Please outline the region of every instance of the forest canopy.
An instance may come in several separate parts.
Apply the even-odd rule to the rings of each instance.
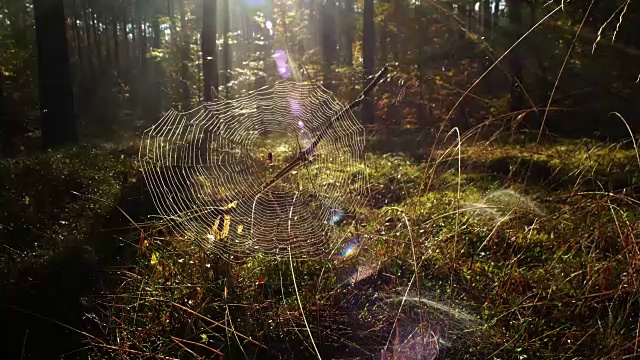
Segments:
[[[615,111],[634,125],[639,111],[636,100],[640,46],[635,31],[638,4],[632,1],[556,2],[524,0],[470,2],[449,0],[433,1],[315,1],[261,0],[232,1],[162,0],[3,0],[0,4],[0,47],[3,153],[15,155],[24,144],[40,140],[51,143],[75,141],[75,128],[83,139],[112,136],[153,123],[170,108],[186,110],[218,96],[229,98],[283,78],[321,83],[345,102],[351,100],[373,72],[389,64],[392,72],[383,90],[362,108],[362,123],[385,127],[458,127],[464,131],[482,124],[500,126],[516,117],[519,128],[569,136],[620,138],[629,135],[622,121],[609,115]],[[49,121],[43,110],[67,115]]]

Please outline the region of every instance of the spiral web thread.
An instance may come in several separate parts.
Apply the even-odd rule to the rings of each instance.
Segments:
[[[296,258],[316,257],[325,253],[333,241],[339,240],[346,227],[337,225],[336,221],[344,214],[354,214],[363,204],[367,189],[363,154],[364,130],[351,111],[346,111],[329,91],[319,85],[282,81],[232,100],[219,99],[186,113],[171,110],[155,125],[144,132],[139,155],[144,177],[160,215],[167,220],[175,234],[192,239],[210,251],[233,261],[258,254],[273,257],[288,257],[290,253]],[[335,121],[308,160],[263,192],[262,186],[312,143],[319,133],[331,121]]]

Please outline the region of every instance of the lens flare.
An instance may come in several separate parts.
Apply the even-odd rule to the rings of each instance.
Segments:
[[[286,52],[283,50],[278,49],[275,52],[273,57],[276,63],[278,70],[279,75],[283,78],[289,78],[292,74],[291,69],[287,62],[288,62],[288,58]]]
[[[266,29],[269,31],[269,35],[272,36],[274,35],[273,25],[272,21],[268,20],[266,20],[265,25]]]
[[[340,221],[344,215],[344,214],[341,210],[337,209],[333,209],[331,212],[329,223],[331,225],[333,225]]]
[[[353,238],[348,241],[346,246],[339,256],[340,259],[344,259],[348,258],[352,256],[356,253],[359,248],[360,242],[358,238]]]

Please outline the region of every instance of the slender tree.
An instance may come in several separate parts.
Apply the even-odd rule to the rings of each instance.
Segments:
[[[223,80],[225,95],[228,96],[229,94],[230,72],[230,55],[231,57],[230,51],[229,36],[231,31],[230,28],[230,17],[231,17],[229,5],[229,0],[222,0],[222,22],[223,40],[222,57],[224,73]]]
[[[342,64],[346,66],[353,66],[353,46],[355,39],[354,32],[355,34],[354,13],[354,0],[344,0],[344,4],[345,8],[343,13],[342,32],[344,35],[344,48],[341,52],[343,57]]]
[[[501,12],[500,5],[501,0],[493,0],[493,28],[495,29],[499,26],[500,20],[500,10]]]
[[[202,5],[202,22],[201,45],[203,72],[203,81],[204,85],[203,92],[205,101],[210,103],[213,99],[213,94],[212,89],[217,92],[219,89],[219,83],[217,69],[217,58],[216,49],[217,51],[216,40],[217,36],[216,31],[216,0],[203,0]]]
[[[322,67],[325,85],[325,87],[330,88],[331,70],[336,61],[337,55],[336,23],[335,20],[335,1],[328,1],[320,6],[320,29],[321,39],[322,61]]]
[[[45,148],[53,148],[78,141],[74,108],[73,91],[71,81],[71,74],[69,62],[68,45],[66,34],[66,19],[64,13],[64,0],[33,0],[38,58],[38,71],[42,132],[43,140]]]
[[[375,35],[374,12],[374,0],[364,0],[363,19],[363,67],[365,78],[365,82],[368,83],[374,72],[375,52]],[[362,116],[364,124],[375,124],[375,117],[373,103],[370,98],[366,98],[363,102],[362,107]]]
[[[481,5],[481,19],[482,25],[481,23],[483,33],[487,34],[491,31],[492,23],[492,13],[491,0],[482,0]]]
[[[510,105],[511,111],[518,111],[523,109],[524,101],[521,85],[523,82],[523,64],[521,47],[517,47],[513,49],[509,59],[509,64],[512,78],[510,92],[511,100]],[[508,19],[512,29],[514,38],[515,39],[520,38],[522,31],[522,24],[523,20],[522,7],[522,0],[507,0]]]
[[[118,33],[117,9],[117,3],[115,0],[112,4],[112,30],[113,40],[112,38],[114,49],[114,63],[118,69],[120,65],[120,53]]]
[[[178,1],[180,16],[180,48],[181,68],[180,72],[182,95],[182,110],[187,110],[190,106],[190,100],[191,98],[189,80],[189,64],[191,56],[190,53],[190,46],[187,26],[186,15],[185,0],[176,0]]]

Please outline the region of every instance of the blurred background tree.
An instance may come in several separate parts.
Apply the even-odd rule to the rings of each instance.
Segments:
[[[620,138],[629,134],[621,122],[607,115],[616,110],[635,126],[638,121],[637,82],[640,71],[640,42],[633,30],[640,14],[637,3],[625,0],[566,3],[560,11],[561,1],[511,0],[353,0],[319,1],[289,0],[1,0],[0,5],[0,115],[2,119],[2,154],[9,157],[41,148],[42,142],[72,142],[76,116],[79,135],[83,142],[132,138],[171,107],[187,110],[218,95],[229,98],[283,78],[321,83],[345,101],[351,100],[373,72],[385,65],[391,65],[390,82],[357,113],[365,124],[382,128],[436,128],[457,126],[463,131],[482,124],[489,129],[507,124],[537,133],[544,124],[543,132],[564,136]],[[52,6],[65,14],[39,23],[37,13],[51,11]],[[75,110],[53,115],[38,110],[52,107],[51,103]],[[550,14],[496,65],[492,66],[519,38]],[[66,38],[68,61],[58,55]],[[50,129],[65,135],[57,140],[49,140]],[[73,93],[65,91],[64,78],[73,86]],[[49,91],[37,92],[44,78]],[[35,35],[39,31],[46,32],[46,41]],[[41,47],[56,42],[57,54],[51,53],[53,46]],[[471,87],[485,71],[489,71],[476,86]]]

